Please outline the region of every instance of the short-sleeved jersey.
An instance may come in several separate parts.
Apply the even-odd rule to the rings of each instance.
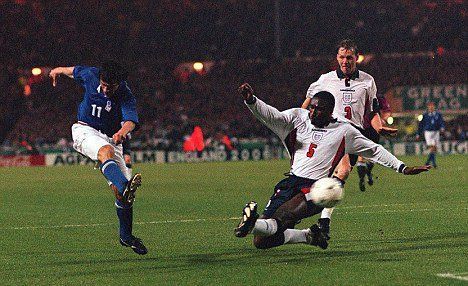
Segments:
[[[376,94],[377,90],[375,82],[372,76],[362,71],[357,70],[351,77],[347,78],[345,76],[339,69],[325,74],[322,74],[316,82],[312,83],[307,91],[306,97],[311,98],[318,92],[323,91],[327,91],[334,95],[335,99],[335,106],[333,114],[336,118],[342,119],[344,118],[360,128],[363,128],[364,116],[366,113],[370,113],[374,111],[373,104],[377,102]]]
[[[294,108],[281,112],[258,99],[254,104],[246,104],[252,113],[263,123],[279,136],[289,153],[291,158],[291,173],[297,176],[316,180],[326,177],[330,177],[338,163],[345,154],[355,154],[360,155],[384,166],[389,167],[401,172],[404,167],[404,164],[381,146],[364,137],[357,129],[347,122],[338,120],[322,128],[315,127],[309,118],[309,111],[301,108]]]
[[[117,90],[112,98],[108,98],[101,90],[99,75],[99,69],[95,67],[75,66],[73,72],[73,77],[77,82],[81,84],[85,91],[83,99],[79,106],[78,113],[78,121],[85,123],[90,126],[111,137],[121,128],[121,121],[131,121],[138,125],[138,115],[136,109],[136,100],[125,81],[120,84]]]

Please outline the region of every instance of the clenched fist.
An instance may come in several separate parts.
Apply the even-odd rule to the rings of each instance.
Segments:
[[[254,94],[253,88],[247,83],[243,83],[238,89],[238,91],[241,95],[242,93],[243,98],[245,101],[249,101],[253,99],[252,98]]]

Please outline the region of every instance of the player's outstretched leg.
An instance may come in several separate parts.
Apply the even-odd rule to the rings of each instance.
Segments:
[[[247,203],[244,208],[241,220],[238,225],[235,229],[235,236],[238,237],[245,237],[254,227],[257,220],[259,216],[257,212],[257,203],[253,201],[250,201],[252,202]]]
[[[115,186],[117,190],[119,195],[122,195],[128,184],[128,181],[117,163],[114,159],[109,159],[105,161],[100,165],[100,169],[102,173],[106,178],[109,181]]]

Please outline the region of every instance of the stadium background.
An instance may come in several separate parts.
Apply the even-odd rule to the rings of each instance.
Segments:
[[[321,74],[335,68],[335,47],[340,39],[351,37],[356,40],[363,56],[358,67],[375,77],[379,93],[385,94],[392,107],[394,124],[400,131],[397,138],[384,142],[388,148],[395,142],[411,142],[415,140],[418,118],[428,100],[435,100],[448,123],[442,139],[462,143],[443,152],[466,152],[465,142],[467,127],[467,86],[466,9],[462,0],[444,1],[302,1],[82,1],[78,2],[17,0],[0,2],[4,17],[0,18],[2,51],[0,64],[4,75],[0,82],[1,89],[0,132],[1,151],[3,155],[42,154],[72,151],[70,127],[76,119],[76,111],[82,95],[80,87],[71,80],[60,78],[58,88],[52,88],[47,75],[53,66],[98,65],[105,59],[120,59],[130,70],[129,84],[137,98],[142,128],[133,135],[132,146],[135,150],[157,150],[182,152],[185,140],[192,134],[195,126],[201,126],[204,138],[204,151],[223,150],[240,150],[280,145],[276,138],[259,123],[253,121],[234,91],[244,80],[252,83],[260,97],[280,109],[299,106],[309,85]],[[404,150],[422,149],[410,143]]]

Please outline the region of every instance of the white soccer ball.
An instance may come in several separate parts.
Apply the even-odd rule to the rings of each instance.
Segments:
[[[316,181],[311,187],[310,193],[312,201],[317,205],[327,208],[335,207],[342,199],[344,195],[344,191],[340,181],[335,178],[323,178]]]

